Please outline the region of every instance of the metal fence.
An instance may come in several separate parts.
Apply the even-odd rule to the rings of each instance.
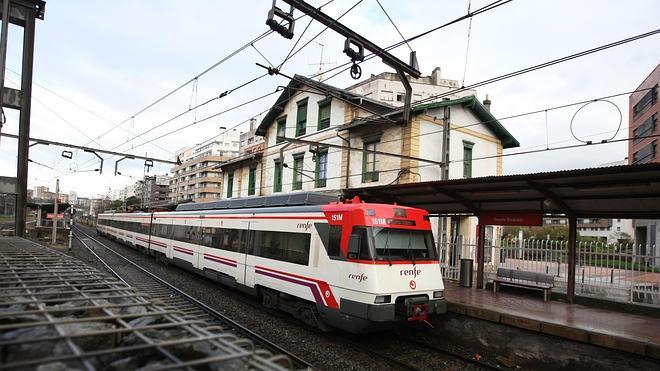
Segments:
[[[576,294],[618,301],[623,301],[660,307],[660,253],[655,245],[617,244],[610,244],[599,242],[578,242],[576,261]],[[498,267],[545,273],[555,276],[556,292],[566,292],[568,273],[568,241],[527,239],[517,240],[486,241],[484,253],[485,265],[485,280],[494,279]],[[460,259],[472,259],[476,262],[476,242],[460,236],[454,240],[440,243],[441,266],[446,279],[455,280],[459,278]]]

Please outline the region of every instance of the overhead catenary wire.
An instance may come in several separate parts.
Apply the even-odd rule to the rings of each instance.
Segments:
[[[461,92],[497,82],[517,76],[538,70],[585,56],[648,37],[656,35],[660,33],[660,29],[656,29],[651,31],[640,34],[582,51],[535,65],[497,76],[475,83],[452,90],[446,92],[441,94],[433,95],[410,104],[410,108],[414,108],[426,103]],[[399,107],[399,110],[403,110],[404,107]]]
[[[196,125],[216,117],[244,106],[257,101],[265,98],[274,94],[278,92],[278,90],[268,93],[239,104],[231,107],[222,111],[203,118],[195,122],[190,123],[184,126],[171,131],[165,133],[157,137],[151,139],[139,145],[133,148],[138,148],[149,143],[163,138],[174,134],[180,131]],[[241,125],[248,121],[244,121],[231,127],[224,132],[226,132]],[[106,160],[114,156],[103,159]],[[84,162],[81,166],[85,164]]]
[[[502,3],[502,0],[500,0],[486,6],[477,11],[474,12],[474,14],[478,14],[477,12],[488,10],[493,5],[498,3]],[[138,146],[140,146],[149,143],[168,135],[171,135],[174,131],[160,136],[160,137],[152,139]],[[203,72],[203,73],[196,76],[197,77],[198,77],[207,72],[211,69],[218,65],[216,64]],[[290,58],[302,49],[302,47],[292,55],[288,56]],[[151,107],[147,107],[143,110],[138,112],[137,114],[139,114]],[[182,129],[190,126],[192,125],[187,125],[184,127],[176,130]],[[332,0],[321,6],[322,7],[330,3]],[[158,104],[160,100],[155,102],[152,105]],[[103,134],[98,136],[97,138],[99,138],[106,134],[105,133]],[[250,44],[246,44],[242,49],[243,49],[249,45]],[[168,96],[163,96],[161,100],[166,98]],[[187,83],[183,85],[179,88],[179,89],[186,85],[187,85]],[[504,3],[509,2],[513,0],[509,0]],[[428,32],[426,33],[434,31],[432,29],[431,31],[426,31]],[[421,35],[417,35],[416,37],[421,37]],[[438,29],[442,27],[439,27],[435,29]],[[302,16],[298,18],[298,19],[303,17]],[[265,35],[262,34],[260,37]],[[121,123],[116,126],[123,124]]]
[[[471,13],[471,15],[477,15],[505,4],[513,0],[498,0],[483,7]],[[466,16],[462,16],[452,21],[438,27],[436,27],[421,34],[415,36],[410,39],[415,39],[447,26],[454,23],[458,22],[461,20],[466,19]],[[289,55],[288,59],[292,58],[296,54],[312,41],[314,39],[310,40],[304,45],[295,52]],[[340,17],[344,15],[349,11],[359,4],[362,1],[360,1],[345,12]],[[319,7],[321,8],[326,5],[333,1],[332,0]],[[399,44],[395,44],[389,48],[395,47]],[[243,47],[249,47],[249,44],[247,44]],[[181,115],[176,115],[179,117]],[[296,19],[303,18],[302,17]],[[335,69],[331,69],[331,71]],[[174,119],[178,117],[172,118]],[[117,147],[113,148],[116,149]]]
[[[417,103],[419,103],[418,101]]]
[[[411,51],[412,52],[414,51],[413,50],[409,43],[406,40],[402,33],[388,13],[383,6],[380,1],[381,0],[376,0],[377,3],[392,25]],[[468,9],[468,14],[469,12],[469,7]]]
[[[194,107],[189,107],[188,111],[181,113],[161,124],[151,128],[148,130],[134,137],[133,139],[140,137],[147,132],[151,131],[165,123],[180,117],[195,109],[221,98],[232,92],[252,83],[264,77],[266,74],[257,77],[235,88],[226,91],[216,97],[210,99],[201,104]],[[268,31],[241,47],[236,53],[250,46],[252,46],[273,68],[272,64],[253,44],[274,31]],[[325,31],[326,28],[320,32],[310,40],[293,53],[289,53],[289,54],[282,64],[294,56],[316,38]],[[176,89],[179,90],[194,80],[194,81],[218,65],[224,60],[221,61],[210,67],[190,80]],[[359,0],[358,2],[338,17],[341,18],[357,6],[357,5],[364,0]],[[329,0],[317,9],[321,9],[334,1],[335,0]],[[301,19],[307,15],[302,15],[294,20]],[[235,54],[225,57],[225,60],[229,58]],[[102,133],[98,138],[99,138],[107,133]],[[127,121],[122,122],[117,125],[120,125]],[[115,149],[119,147],[117,146],[112,148]],[[136,114],[136,115],[142,113],[143,111]],[[170,93],[170,95],[175,92],[174,91]],[[162,99],[166,97],[165,95]],[[154,102],[155,104],[159,102]]]
[[[481,121],[466,125],[453,127],[452,130],[474,126],[502,120],[517,118],[530,115],[566,108],[578,105],[582,105],[586,103],[609,99],[620,96],[627,95],[638,92],[647,91],[654,88],[644,88],[631,91],[622,92],[601,97],[578,101],[560,105],[539,109],[498,118],[493,120]],[[407,139],[426,136],[440,133],[444,130],[441,129],[436,131],[431,131],[421,134],[412,135],[399,137],[394,139],[379,142],[381,145],[386,143],[397,142]],[[266,152],[282,145],[282,143],[276,143],[264,149],[264,158],[270,156],[279,152],[279,149],[270,154]],[[248,158],[253,154],[248,154],[246,155],[242,155],[232,159],[233,160],[238,160]],[[337,153],[349,148],[344,148],[326,152],[329,154]],[[372,152],[371,150],[367,150],[356,148],[352,148],[351,150],[366,152]],[[392,154],[386,154],[396,157],[403,157],[403,156]],[[218,165],[209,165],[209,169],[216,167]],[[324,142],[319,142],[319,146],[323,146]],[[549,148],[548,142],[545,147]],[[339,126],[335,126],[334,128],[339,128]]]
[[[115,123],[107,118],[88,108],[61,94],[60,94],[44,85],[37,82],[33,80],[33,85],[34,85],[61,99],[70,104],[80,109],[105,122],[114,125]],[[50,108],[40,101],[33,97],[33,99],[59,117],[63,120],[65,120],[51,108]],[[7,68],[7,70],[16,75],[20,77],[20,73],[17,72],[10,68]],[[167,149],[161,146],[153,144],[158,148],[166,152],[171,152]],[[88,136],[90,135],[84,134],[90,141],[89,143],[96,141],[96,139]],[[130,134],[130,130],[120,127],[120,129]],[[18,87],[18,85],[16,82],[12,82],[9,78],[6,79]],[[75,130],[80,131],[76,126]]]
[[[472,161],[490,159],[500,157],[538,153],[548,150],[556,150],[576,148],[582,146],[591,145],[586,143],[584,144],[574,145],[536,150],[531,150],[499,155],[479,157],[471,159],[474,160]],[[522,114],[513,115],[508,117],[520,117],[524,115],[537,113],[546,111],[547,110],[563,108],[583,103],[584,102],[576,102],[567,105],[552,107],[542,110],[537,110]],[[425,165],[410,166],[409,169],[417,169],[427,167],[438,166],[435,164],[427,164]],[[629,94],[640,91],[650,90],[648,89],[640,89],[630,92],[620,93],[615,95],[607,96],[610,97]],[[391,169],[379,169],[379,172],[386,173],[386,172],[401,171],[399,167]],[[345,174],[339,176],[326,178],[326,180],[346,178]],[[272,149],[281,145],[281,143],[277,143],[270,146],[264,150]],[[210,165],[206,167],[198,170],[211,169],[218,165]],[[451,160],[449,163],[463,162],[463,158],[459,160]],[[620,140],[614,141],[611,143],[630,140],[631,138],[625,138]],[[266,166],[265,171],[272,170],[275,166]],[[350,177],[361,176],[361,173],[348,175]],[[341,149],[337,151],[328,151],[327,154],[343,151]],[[309,172],[315,170],[309,169],[310,170],[302,169],[301,171],[305,171]],[[605,144],[611,142],[601,142],[595,144]],[[290,185],[294,183],[283,183],[283,185]],[[263,184],[260,189],[267,188]],[[599,135],[604,133],[597,133],[593,135]],[[306,183],[309,181],[302,181],[302,183]],[[432,134],[430,133],[426,133],[425,135]],[[647,136],[650,137],[657,137],[655,136]],[[639,137],[634,139],[641,139]],[[310,181],[317,181],[315,179]]]
[[[497,120],[502,120],[521,117],[528,115],[536,114],[569,107],[603,99],[607,99],[619,96],[628,95],[637,92],[646,91],[653,88],[644,88],[631,91],[608,95],[603,97],[586,100],[550,107],[512,115],[494,119]],[[441,130],[421,134],[398,138],[380,142],[382,144],[399,141],[409,138],[430,135],[442,132]],[[481,121],[467,125],[459,126],[454,129],[478,125],[490,122],[493,120],[489,121]],[[283,143],[276,143],[264,149],[264,153],[269,150],[280,146]],[[247,158],[253,154],[237,156],[236,158],[231,160],[243,159]],[[435,164],[425,165],[414,166],[410,168],[417,168],[431,166],[438,166]],[[328,155],[342,151],[345,149],[337,149],[339,150],[327,151]],[[198,170],[212,169],[218,166],[214,164]],[[270,170],[274,168],[274,166],[268,166],[268,164],[264,170]],[[541,150],[530,150],[529,153],[541,152]],[[400,170],[400,168],[388,170],[382,170],[387,172],[396,170]],[[453,160],[448,163],[457,162],[462,162],[462,160]],[[526,152],[515,152],[514,155],[518,153],[524,154]],[[264,157],[268,157],[272,154],[265,154]],[[370,150],[362,150],[362,152],[370,152]],[[550,149],[548,144],[546,144],[546,149]],[[595,135],[604,134],[602,133],[597,133]],[[274,154],[280,150],[276,150],[273,154]],[[493,158],[493,156],[489,156],[488,158]],[[344,175],[337,178],[345,177]],[[360,149],[352,149],[356,151]],[[477,160],[477,158],[472,160]]]
[[[527,155],[545,152],[573,149],[582,147],[602,145],[630,141],[636,139],[660,138],[660,134],[655,134],[642,137],[631,137],[619,139],[607,142],[582,143],[557,147],[553,147],[546,149],[531,150],[511,153],[471,158],[472,161],[477,161],[514,156],[523,155]],[[378,169],[378,173],[387,173],[398,172],[402,170],[399,166],[394,168]],[[409,170],[433,167],[438,165],[430,164],[424,164],[422,165],[416,165],[407,167]],[[337,175],[339,176],[326,177],[325,180],[330,180],[345,179],[347,175]],[[257,189],[261,190],[268,188],[273,187],[273,184],[266,185],[261,183]],[[356,173],[354,174],[349,174],[348,178],[362,177],[363,173]],[[316,182],[318,179],[313,179],[309,180],[303,180],[294,183],[305,183]],[[451,163],[460,163],[464,161],[463,159],[448,161]],[[288,183],[282,182],[281,186],[286,186],[294,184],[293,181]],[[265,168],[266,171],[274,169],[274,166]],[[247,192],[248,188],[242,188],[239,190]],[[315,187],[315,189],[322,189],[326,187]],[[331,166],[329,162],[327,166]],[[335,164],[335,166],[339,166],[339,164]],[[644,158],[639,161],[646,159]],[[306,171],[310,170],[302,170]]]
[[[228,91],[224,91],[224,92],[193,107],[191,107],[186,110],[179,113],[153,126],[137,135],[133,136],[132,140],[137,138],[141,138],[146,134],[155,130],[183,116],[200,107],[202,107],[212,102],[225,96]],[[262,74],[229,90],[232,91],[239,89],[253,82],[266,76],[268,74]],[[219,115],[212,115],[212,117],[207,117],[200,120],[195,119],[192,123],[183,127],[186,128],[197,124]],[[154,138],[150,140],[146,140],[140,144],[131,148],[131,150],[154,142]],[[127,140],[110,149],[114,150],[127,143],[132,141]],[[91,161],[91,160],[81,163],[82,166]],[[234,109],[230,109],[220,112],[225,113]],[[174,132],[178,131],[181,128],[177,128]],[[253,100],[248,102],[253,102]]]
[[[280,69],[286,62],[292,58],[317,38],[329,28],[327,25],[326,27],[316,34],[315,36],[308,40],[298,49],[294,52],[289,52],[286,58],[282,61],[277,69]],[[351,11],[361,3],[364,1],[362,0],[358,0],[355,4],[338,16],[335,21],[338,21]],[[295,48],[295,43],[294,46]]]
[[[482,14],[486,12],[497,8],[513,1],[514,0],[497,0],[467,14],[435,27],[409,38],[405,40],[408,42],[412,41],[444,28],[460,22],[471,17]],[[332,68],[328,70],[319,72],[311,77],[313,78],[341,69],[341,71],[323,80],[326,81],[350,69],[354,62],[350,61]],[[389,51],[397,48],[406,43],[404,42],[398,42],[383,49]],[[363,63],[377,56],[375,53],[366,54],[363,62],[356,62],[359,64]]]
[[[473,17],[470,17],[469,20],[467,36],[466,47],[464,66],[463,77],[462,81],[461,86],[464,86],[466,77],[467,68],[469,52],[470,41],[471,37],[471,33]],[[470,13],[471,5],[471,0],[469,0],[468,5],[467,13],[469,14]]]
[[[190,79],[179,85],[154,101],[136,112],[106,131],[96,137],[100,138],[106,135],[118,127],[129,121],[132,118],[136,117],[163,101],[194,81],[205,75],[230,59],[252,45],[273,33],[275,31],[269,30],[264,32],[230,53],[202,71]],[[318,7],[321,9],[334,1],[335,0],[330,0]],[[297,20],[306,16],[303,15],[295,19]]]

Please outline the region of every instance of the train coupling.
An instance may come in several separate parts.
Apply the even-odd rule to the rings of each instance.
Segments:
[[[427,298],[417,297],[413,297],[405,299],[405,306],[407,310],[407,317],[408,321],[415,321],[420,322],[427,321],[428,317],[429,309],[429,304]]]

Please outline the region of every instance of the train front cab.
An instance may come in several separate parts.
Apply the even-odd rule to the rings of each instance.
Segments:
[[[333,289],[339,299],[339,310],[321,306],[318,313],[327,324],[352,332],[366,332],[385,329],[406,322],[427,323],[428,315],[446,313],[447,304],[443,295],[444,287],[428,214],[423,210],[393,205],[369,204],[361,203],[356,198],[352,203],[327,205],[323,210],[328,221],[327,227],[318,228],[329,259],[327,273],[328,281],[335,283]]]

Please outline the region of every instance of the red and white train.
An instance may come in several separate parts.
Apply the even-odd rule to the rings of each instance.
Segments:
[[[424,210],[394,205],[363,203],[357,197],[349,201],[315,205],[199,210],[146,213],[105,213],[98,216],[97,231],[124,243],[146,249],[152,254],[221,282],[257,295],[265,306],[285,310],[310,325],[323,328],[327,325],[351,332],[363,332],[385,328],[401,321],[426,322],[429,314],[445,313],[447,305],[443,295],[444,286],[428,215]]]

